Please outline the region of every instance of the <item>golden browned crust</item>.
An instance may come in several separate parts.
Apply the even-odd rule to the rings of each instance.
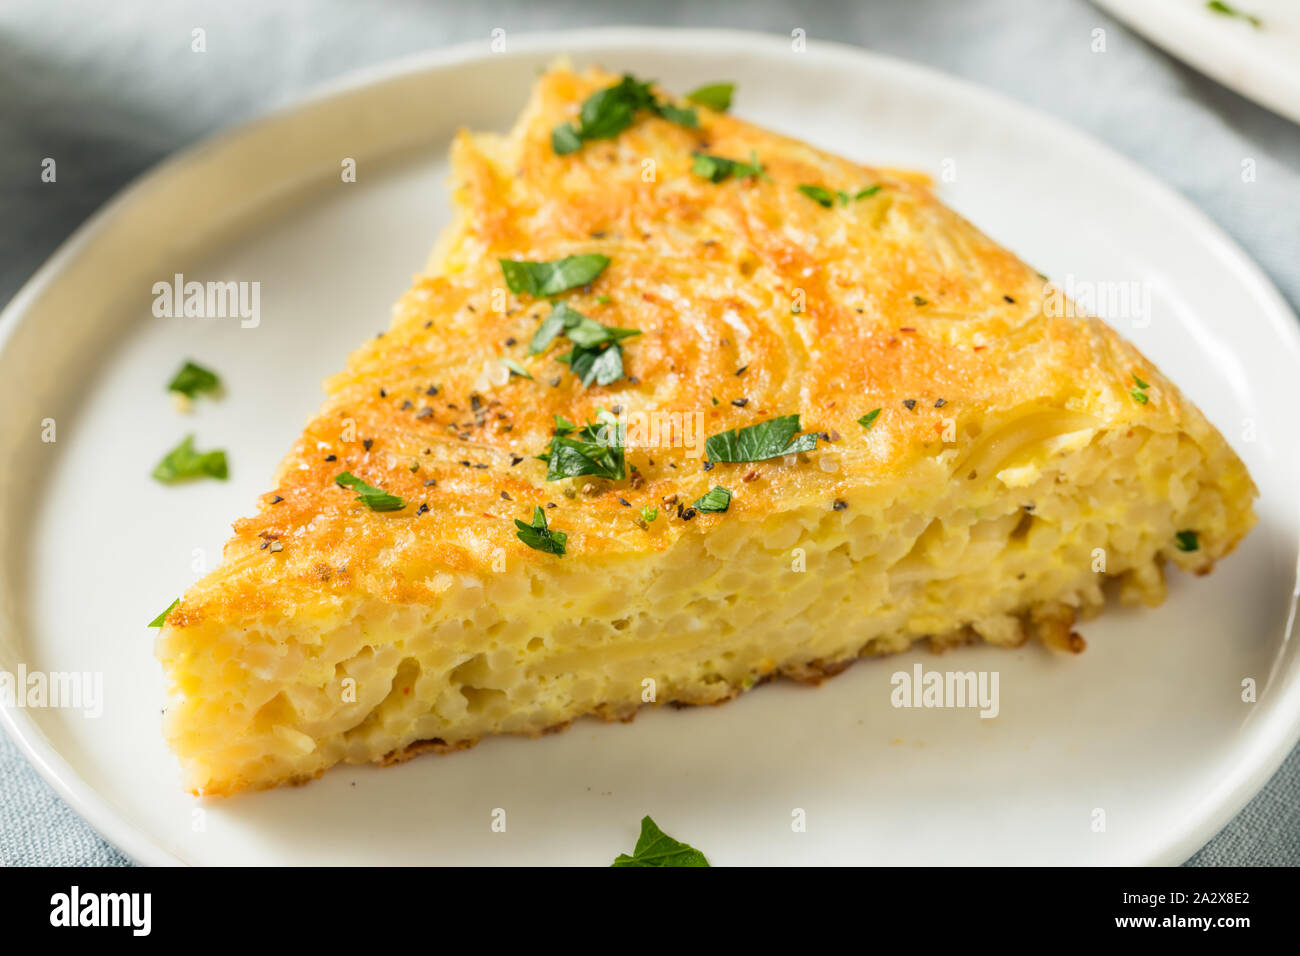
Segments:
[[[511,140],[462,135],[453,151],[461,216],[445,246],[455,253],[402,298],[388,332],[358,349],[328,387],[329,397],[283,464],[257,515],[237,522],[221,571],[190,590],[168,620],[172,627],[248,619],[301,596],[365,594],[396,602],[428,602],[438,573],[481,570],[502,550],[514,561],[547,561],[515,539],[513,520],[547,505],[551,524],[568,532],[572,552],[593,556],[666,550],[683,535],[707,534],[722,518],[708,515],[638,527],[636,513],[674,496],[693,501],[719,479],[701,468],[700,452],[678,447],[628,450],[638,481],[622,488],[598,480],[576,501],[541,480],[546,466],[534,458],[549,441],[556,414],[583,423],[604,406],[702,414],[704,435],[798,411],[804,428],[833,437],[839,470],[784,467],[779,460],[744,466],[747,494],[734,500],[726,521],[754,520],[813,501],[830,502],[861,486],[886,487],[920,456],[933,455],[947,422],[962,436],[973,426],[988,431],[1038,408],[1073,411],[1116,429],[1129,422],[1160,431],[1185,430],[1198,444],[1222,444],[1210,425],[1138,351],[1097,320],[1043,313],[1053,293],[1033,269],[940,203],[922,182],[827,154],[725,115],[702,110],[699,131],[646,117],[614,140],[596,142],[567,157],[553,154],[549,132],[611,75],[560,71],[543,77]],[[552,356],[529,358],[525,349],[549,304],[506,294],[498,258],[549,260],[594,251],[612,259],[593,287],[567,295],[570,305],[600,322],[643,331],[624,351],[628,377],[607,387],[584,387]],[[767,174],[761,179],[713,183],[690,174],[691,152],[702,149],[723,156],[759,155]],[[344,470],[411,502],[399,513],[372,513],[333,481]],[[880,183],[880,193],[844,208],[824,209],[795,189],[808,181],[842,189]],[[525,363],[535,378],[486,384],[483,371],[503,356]],[[1146,406],[1129,398],[1134,374],[1150,384]],[[866,437],[855,419],[877,406],[882,412]],[[643,182],[644,160],[654,163],[655,181]]]

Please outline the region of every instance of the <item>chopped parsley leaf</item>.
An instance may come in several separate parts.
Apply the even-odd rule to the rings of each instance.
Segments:
[[[1263,26],[1263,21],[1258,16],[1241,11],[1220,0],[1210,0],[1205,4],[1209,10],[1221,15],[1245,20],[1251,23],[1254,27],[1259,28]]]
[[[650,523],[656,520],[658,516],[658,511],[657,506],[643,506],[640,512],[641,519],[646,522]]]
[[[733,83],[720,82],[699,87],[686,95],[686,100],[704,106],[717,112],[725,112],[729,110],[735,87]]]
[[[831,208],[834,204],[835,198],[833,193],[829,190],[822,186],[814,184],[803,184],[797,187],[800,193],[816,202],[826,208]]]
[[[210,477],[225,481],[228,477],[228,466],[225,451],[219,450],[201,453],[193,448],[193,434],[186,436],[181,443],[161,460],[152,472],[152,477],[163,483],[171,483],[201,477]]]
[[[498,359],[509,371],[511,375],[516,375],[527,379],[532,380],[533,376],[517,362],[512,359],[505,357]]]
[[[637,110],[651,108],[655,98],[648,82],[642,82],[629,75],[624,75],[616,84],[593,93],[581,106],[579,124],[574,131],[581,140],[614,138],[631,124]]]
[[[360,501],[373,511],[382,512],[401,510],[407,505],[403,498],[388,493],[363,481],[345,470],[333,479],[340,487],[348,487],[357,492],[356,500]]]
[[[835,203],[837,196],[842,206],[846,206],[851,202],[860,200],[875,195],[883,188],[879,183],[861,189],[855,193],[851,193],[841,190],[833,192],[825,187],[817,184],[803,184],[797,187],[797,191],[826,208],[831,208]]]
[[[624,368],[622,360],[622,348],[616,345],[612,345],[603,349],[592,349],[578,348],[556,357],[557,361],[569,365],[574,374],[580,378],[584,386],[590,386],[594,380],[597,385],[605,386],[624,377]]]
[[[1176,533],[1175,538],[1176,547],[1183,552],[1194,552],[1199,550],[1199,540],[1198,533],[1193,530],[1184,530]]]
[[[564,334],[574,345],[589,348],[640,335],[639,330],[606,326],[586,316],[564,303],[557,303],[539,327],[529,345],[529,354],[536,354],[545,350],[557,336]]]
[[[602,410],[597,421],[580,428],[567,428],[561,431],[557,424],[557,431],[541,457],[548,462],[546,480],[551,481],[588,475],[622,481],[626,476],[625,454],[624,449],[626,429],[612,415]]]
[[[732,492],[720,486],[716,486],[694,502],[693,507],[700,512],[711,513],[721,513],[727,511],[732,497]]]
[[[645,816],[641,822],[641,833],[632,854],[620,854],[613,863],[612,867],[708,867],[709,863],[700,850],[665,835],[649,816]]]
[[[755,153],[751,151],[751,162],[747,163],[701,152],[694,152],[691,173],[714,183],[719,183],[733,176],[737,178],[751,178],[763,176],[765,172]]]
[[[220,381],[216,373],[193,362],[187,360],[168,385],[167,390],[182,394],[193,400],[200,393],[217,391],[220,387]]]
[[[698,118],[694,109],[689,107],[680,107],[664,102],[657,104],[655,111],[660,117],[681,126],[688,128],[698,128]]]
[[[529,346],[530,355],[542,352],[561,334],[567,336],[574,347],[571,351],[557,357],[557,361],[569,364],[572,371],[589,387],[593,382],[604,387],[624,376],[621,340],[642,334],[637,330],[606,326],[576,311],[564,303],[558,303],[540,325]]]
[[[615,138],[632,124],[638,111],[645,110],[670,121],[689,128],[698,127],[698,120],[694,109],[678,107],[658,100],[651,89],[651,83],[639,81],[629,75],[624,75],[615,85],[598,91],[587,98],[581,106],[578,124],[566,123],[557,125],[552,132],[552,148],[557,155],[565,155],[579,150],[586,141]]]
[[[640,330],[606,326],[568,308],[569,315],[576,318],[572,321],[566,319],[565,334],[575,345],[587,348],[606,344],[641,335]]]
[[[817,438],[815,432],[796,436],[800,428],[798,414],[776,418],[743,428],[735,429],[710,436],[706,442],[706,460],[718,462],[748,462],[765,460],[813,450],[816,446]]]
[[[517,538],[530,548],[562,557],[566,552],[567,533],[549,529],[544,510],[539,506],[535,506],[531,524],[515,518]]]
[[[552,132],[552,147],[555,155],[565,155],[576,151],[582,147],[583,138],[571,123],[564,123],[556,126]]]
[[[530,355],[544,351],[565,328],[569,311],[568,307],[562,302],[553,307],[552,311],[540,324],[531,341],[528,350]]]
[[[857,419],[857,422],[867,430],[871,429],[882,410],[881,408],[876,408]]]
[[[598,254],[583,254],[545,262],[535,262],[507,259],[499,259],[508,287],[513,293],[540,297],[552,296],[573,288],[588,284],[600,275],[609,263],[608,257]]]
[[[179,605],[179,598],[176,598],[172,603],[153,620],[146,626],[151,627],[161,627],[165,622],[167,617],[173,609]]]

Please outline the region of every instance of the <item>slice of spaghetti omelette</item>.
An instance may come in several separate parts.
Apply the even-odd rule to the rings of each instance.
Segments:
[[[1242,463],[1215,429],[1149,361],[1097,319],[1075,316],[1032,269],[942,205],[917,177],[861,166],[625,78],[558,68],[543,77],[509,137],[461,135],[453,146],[458,217],[383,335],[356,350],[281,468],[255,516],[238,521],[220,568],[192,587],[166,619],[157,648],[173,692],[164,730],[194,792],[221,793],[308,779],[337,762],[396,761],[421,751],[461,748],[490,733],[542,734],[585,714],[629,718],[652,679],[656,702],[718,703],[772,675],[817,680],[860,656],[902,651],[919,638],[1080,646],[1072,621],[1102,608],[1104,582],[1117,578],[1123,597],[1153,604],[1163,599],[1163,563],[1206,573],[1251,527],[1254,487]]]

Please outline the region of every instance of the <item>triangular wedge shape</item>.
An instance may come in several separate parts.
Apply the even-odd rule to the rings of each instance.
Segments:
[[[612,95],[635,109],[623,130],[617,104],[582,105],[620,77],[558,68],[545,75],[509,137],[460,135],[453,149],[459,215],[383,335],[355,351],[253,516],[237,522],[220,567],[193,587],[167,617],[157,647],[173,692],[164,731],[194,792],[219,794],[311,778],[337,762],[393,762],[423,751],[462,748],[491,733],[544,734],[584,715],[629,719],[644,702],[718,703],[771,676],[817,680],[861,656],[899,652],[923,637],[940,646],[976,637],[1012,647],[1031,637],[1078,650],[1074,618],[1099,611],[1108,578],[1128,600],[1161,601],[1164,562],[1203,574],[1251,528],[1253,482],[1220,434],[1149,361],[1099,320],[1079,316],[1037,272],[941,204],[921,177],[861,166],[715,111],[690,104],[635,85]],[[590,255],[557,268],[503,267],[498,259],[543,263]]]

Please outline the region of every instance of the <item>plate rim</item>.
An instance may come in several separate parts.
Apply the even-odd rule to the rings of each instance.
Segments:
[[[484,39],[418,51],[345,72],[241,122],[220,129],[171,154],[140,173],[81,224],[27,280],[0,313],[0,352],[4,348],[30,305],[58,280],[66,265],[95,240],[121,212],[145,190],[203,157],[304,109],[397,77],[499,58],[594,54],[610,47],[636,47],[655,52],[718,52],[719,48],[767,56],[789,51],[789,36],[736,29],[612,26],[511,34],[506,54],[493,53]],[[1272,331],[1300,357],[1300,320],[1262,268],[1207,214],[1148,170],[1082,129],[999,91],[942,70],[847,43],[809,37],[821,56],[839,63],[868,62],[1033,123],[1047,135],[1068,140],[1092,153],[1145,190],[1152,200],[1194,223],[1217,258],[1254,292]],[[1293,666],[1276,692],[1279,698],[1227,779],[1199,801],[1176,837],[1138,861],[1138,865],[1175,865],[1183,862],[1231,820],[1264,786],[1300,741],[1300,666]],[[0,704],[0,725],[40,776],[97,833],[134,862],[145,865],[188,865],[157,840],[128,821],[59,754],[27,711]],[[1284,640],[1293,640],[1300,597],[1300,554]]]

